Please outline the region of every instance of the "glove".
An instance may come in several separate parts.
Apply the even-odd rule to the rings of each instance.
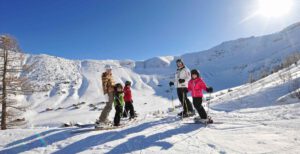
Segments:
[[[206,91],[209,93],[212,93],[213,92],[213,88],[211,87],[207,87]]]
[[[185,88],[184,91],[186,93],[188,93],[189,92],[187,88]]]
[[[179,81],[178,79],[179,83],[184,83],[186,81],[183,79],[179,79]]]
[[[169,85],[170,87],[174,85],[174,82],[170,81],[172,82],[169,82]]]

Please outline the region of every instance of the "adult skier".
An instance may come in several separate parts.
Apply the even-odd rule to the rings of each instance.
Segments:
[[[175,86],[177,89],[177,94],[181,104],[183,108],[183,111],[178,114],[178,116],[187,117],[194,115],[194,111],[191,103],[187,96],[188,88],[188,83],[190,79],[190,73],[189,69],[185,66],[183,61],[180,59],[179,58],[176,62],[177,68],[176,75],[175,73],[175,78],[174,82],[172,81],[169,83],[170,87],[175,85]]]
[[[107,118],[109,114],[112,109],[112,105],[114,101],[114,85],[115,83],[113,79],[112,72],[112,66],[108,65],[105,66],[106,71],[102,74],[102,81],[103,91],[104,95],[108,95],[108,102],[106,102],[106,104],[103,110],[102,111],[100,116],[96,123],[96,127],[102,127],[109,124],[109,122],[107,119]]]

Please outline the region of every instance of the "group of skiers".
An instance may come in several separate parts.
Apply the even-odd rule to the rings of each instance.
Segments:
[[[106,71],[102,74],[102,84],[104,95],[108,95],[108,101],[105,106],[99,118],[96,123],[96,127],[102,127],[110,124],[110,123],[107,119],[108,116],[112,108],[112,105],[114,105],[116,111],[114,119],[114,126],[119,126],[121,117],[128,117],[128,113],[129,115],[129,119],[132,119],[136,117],[134,109],[131,91],[131,84],[130,80],[125,82],[125,86],[124,89],[121,83],[119,83],[115,84],[112,74],[112,68],[109,64],[105,66]],[[125,105],[125,110],[123,111],[124,107]]]
[[[209,93],[213,93],[213,88],[207,86],[200,76],[199,71],[195,69],[190,72],[181,59],[176,60],[177,70],[175,76],[175,80],[170,82],[169,85],[170,87],[175,85],[177,89],[177,95],[184,110],[177,115],[184,117],[182,118],[193,116],[195,115],[194,107],[197,111],[200,117],[200,119],[209,123],[212,122],[208,117],[206,112],[202,105],[203,91],[204,90]],[[110,123],[107,118],[112,108],[113,103],[116,111],[114,119],[114,126],[120,126],[120,118],[129,116],[129,119],[135,118],[136,116],[134,109],[131,90],[131,82],[126,80],[124,89],[121,83],[115,84],[112,75],[112,68],[109,64],[105,66],[106,71],[102,75],[102,79],[103,93],[108,95],[108,101],[96,123],[96,127],[102,127]],[[187,96],[188,91],[189,93],[190,91],[193,99],[193,107]],[[125,110],[123,110],[125,106]]]

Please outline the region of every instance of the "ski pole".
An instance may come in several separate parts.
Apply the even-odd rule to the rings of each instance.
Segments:
[[[183,97],[183,108],[185,108],[187,113],[186,114],[188,114],[189,111],[188,111],[188,106],[187,107],[186,98],[187,98],[184,91],[182,91],[183,96],[182,97]],[[182,119],[183,119],[183,116],[184,114],[183,114],[184,112],[182,112]],[[183,109],[183,110],[185,110]]]
[[[211,97],[211,93],[209,93],[209,98],[207,104],[208,109],[207,110],[207,117],[209,114],[209,110],[210,106],[209,108]]]
[[[172,105],[173,111],[175,111],[174,100],[173,92],[173,88],[174,87],[170,86],[171,96],[172,101]]]

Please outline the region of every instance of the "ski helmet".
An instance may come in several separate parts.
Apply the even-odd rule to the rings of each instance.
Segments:
[[[130,81],[126,81],[125,84],[125,86],[131,85],[131,82]]]
[[[196,77],[200,77],[200,74],[198,70],[194,69],[191,71],[191,75],[193,75],[194,74],[198,76]]]
[[[105,69],[108,70],[112,70],[112,66],[110,65],[105,65]]]

